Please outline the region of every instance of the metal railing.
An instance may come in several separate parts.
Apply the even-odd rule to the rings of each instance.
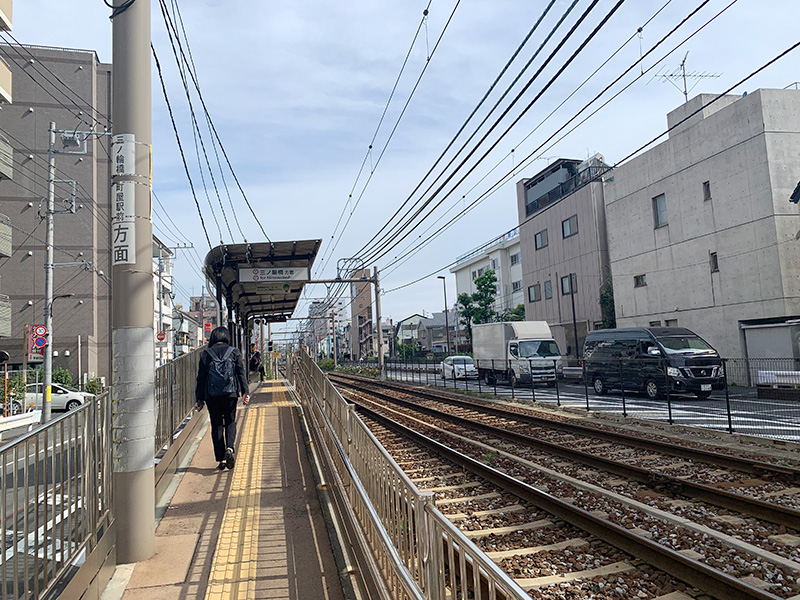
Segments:
[[[155,383],[156,425],[155,438],[155,455],[162,453],[171,443],[175,434],[190,415],[195,402],[194,394],[199,361],[205,345],[160,367],[156,370]]]
[[[629,358],[606,358],[605,374],[615,374],[613,378],[603,377],[600,390],[595,390],[594,372],[582,362],[580,369],[564,367],[557,379],[552,380],[553,369],[558,369],[558,361],[553,359],[553,368],[544,368],[531,360],[526,369],[515,373],[515,383],[497,373],[509,370],[510,365],[526,361],[478,361],[481,377],[463,378],[451,371],[443,379],[441,365],[424,359],[386,360],[385,371],[387,379],[411,384],[443,387],[472,394],[495,396],[525,403],[541,402],[598,412],[620,413],[625,416],[755,436],[800,442],[800,358],[756,359],[718,359],[717,382],[709,389],[688,389],[689,376],[683,379],[684,388],[674,383],[669,363],[656,358],[658,374],[649,382],[641,369],[632,370]],[[375,363],[349,363],[342,371],[365,376],[377,377],[378,373]],[[654,398],[648,397],[647,383],[656,392]],[[695,375],[678,368],[681,375]]]
[[[38,598],[57,590],[64,574],[78,561],[88,556],[106,532],[111,522],[111,420],[108,394],[103,394],[0,448],[0,510],[3,517],[3,526],[1,532],[3,554],[0,560],[0,573],[3,581],[1,599]]]
[[[344,400],[324,374],[307,354],[294,355],[287,374],[301,400],[307,415],[311,415],[348,493],[349,499],[383,578],[389,597],[440,600],[460,598],[489,599],[522,599],[530,597],[434,506],[433,494],[421,492],[389,455],[356,413],[353,405]]]

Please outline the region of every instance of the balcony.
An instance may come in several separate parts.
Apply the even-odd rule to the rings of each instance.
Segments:
[[[526,204],[526,217],[528,217],[595,180],[612,168],[604,165],[602,166],[591,166],[581,171],[576,175],[565,181],[547,193],[531,201]]]
[[[12,28],[12,16],[13,0],[0,0],[0,30],[5,31],[10,31]]]
[[[0,214],[0,257],[7,258],[11,256],[12,252],[12,231],[10,221],[7,216]]]
[[[4,295],[0,295],[0,337],[10,337],[12,332],[11,329],[11,316],[12,312],[11,307],[11,302],[8,296]]]

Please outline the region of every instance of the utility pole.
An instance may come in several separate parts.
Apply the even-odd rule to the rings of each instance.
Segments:
[[[447,352],[448,354],[452,353],[449,328],[448,309],[446,291],[446,280],[445,276],[439,276],[437,277],[443,281],[444,305],[445,327],[446,332],[447,348]]]
[[[113,0],[113,129],[115,167],[112,179],[113,205],[121,209],[112,212],[111,234],[112,246],[112,369],[113,511],[116,518],[118,563],[137,562],[152,557],[155,551],[154,449],[155,419],[155,367],[154,363],[152,233],[151,210],[151,108],[150,1]]]
[[[575,292],[575,282],[577,278],[575,273],[570,273],[570,294],[572,311],[573,323],[573,328],[575,351],[575,358],[578,359],[578,341],[577,326],[575,304],[574,296]]]
[[[377,325],[377,348],[380,379],[385,380],[384,358],[383,353],[381,313],[380,302],[380,293],[379,278],[377,266],[373,266],[373,281],[375,288],[375,302]]]
[[[83,378],[82,369],[82,358],[81,354],[82,350],[82,344],[81,335],[77,335],[77,367],[79,383],[79,390],[82,391],[84,390]]]
[[[46,214],[46,242],[44,324],[47,330],[48,340],[44,350],[43,381],[42,423],[47,423],[51,417],[52,364],[53,356],[52,309],[53,296],[54,240],[55,180],[55,122],[50,122],[49,133],[49,145],[48,156],[49,162],[48,185],[48,200]]]

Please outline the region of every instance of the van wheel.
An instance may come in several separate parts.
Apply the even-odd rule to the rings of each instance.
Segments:
[[[512,369],[509,379],[509,383],[510,387],[515,388],[518,386],[519,381],[516,375]]]
[[[607,390],[603,380],[600,375],[595,375],[593,379],[593,388],[596,394],[603,395]]]
[[[81,402],[77,400],[71,400],[67,403],[66,408],[66,410],[70,411],[76,409],[81,406]]]
[[[9,415],[13,415],[22,414],[23,410],[21,403],[18,401],[11,401],[9,408]]]
[[[484,374],[484,381],[487,386],[491,386],[494,385],[495,381],[494,377],[493,377],[488,370]]]
[[[644,390],[646,395],[649,400],[655,400],[659,398],[660,394],[659,387],[655,380],[650,379],[645,382]]]
[[[441,375],[441,379],[446,380],[446,376],[444,370],[442,370]]]

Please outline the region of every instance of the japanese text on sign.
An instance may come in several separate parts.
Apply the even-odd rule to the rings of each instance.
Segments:
[[[135,138],[133,134],[118,134],[113,137],[113,152],[114,162],[112,166],[113,171],[113,175],[135,175]]]
[[[136,260],[135,251],[135,194],[134,183],[129,181],[123,181],[112,184],[112,194],[114,209],[114,214],[112,220],[112,261],[113,265],[122,264],[135,264]]]
[[[307,267],[284,267],[268,268],[246,267],[240,267],[238,278],[239,282],[258,282],[263,281],[267,282],[296,281],[305,281],[309,280],[309,271]]]

